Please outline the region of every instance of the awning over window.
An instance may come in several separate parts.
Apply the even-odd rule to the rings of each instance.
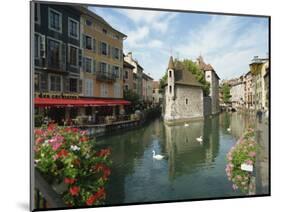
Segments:
[[[34,101],[35,106],[38,107],[77,107],[96,106],[106,106],[125,105],[129,105],[130,103],[129,101],[117,99],[99,99],[95,98],[89,99],[84,99],[80,98],[76,99],[72,99],[52,98],[35,98]]]

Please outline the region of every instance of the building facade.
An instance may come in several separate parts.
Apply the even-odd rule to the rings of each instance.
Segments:
[[[34,85],[35,97],[40,98],[78,98],[82,93],[82,81],[80,77],[81,56],[80,41],[81,34],[80,31],[81,24],[80,23],[80,11],[71,6],[54,5],[50,4],[36,3],[34,5],[34,56]],[[67,108],[54,107],[43,115],[47,115],[59,123],[64,119],[69,117],[69,113],[66,112],[72,109]],[[77,110],[73,110],[71,113],[73,117],[77,114]],[[39,112],[43,114],[43,108],[38,108]]]
[[[124,101],[118,101],[123,99],[123,39],[127,36],[113,28],[102,18],[83,6],[57,5],[41,3],[34,3],[34,53],[33,57],[34,61],[34,80],[35,102],[36,111],[46,116],[60,124],[65,120],[77,118],[77,116],[100,115],[115,115],[117,110],[123,110],[123,105],[129,103]],[[64,101],[69,98],[72,101]],[[84,99],[89,100],[85,103]]]
[[[129,52],[126,56],[125,54],[124,61],[125,61],[134,67],[133,72],[133,88],[134,92],[138,94],[141,100],[142,100],[143,94],[142,95],[143,90],[143,86],[142,85],[143,79],[142,75],[143,73],[143,69],[141,65],[133,58],[132,53],[133,52]]]
[[[197,64],[199,65],[200,70],[202,70],[204,72],[205,80],[210,83],[210,91],[209,96],[211,99],[211,114],[217,114],[220,112],[219,99],[219,81],[220,79],[213,67],[209,64],[206,64],[204,61],[202,56],[199,56],[197,60]]]
[[[142,100],[147,103],[152,103],[153,86],[153,78],[148,75],[147,74],[143,72],[142,77]]]
[[[236,81],[233,81],[231,85],[230,91],[232,107],[236,109],[236,110],[243,109],[243,108],[245,104],[245,85],[244,78],[242,75],[241,77],[236,79]]]
[[[34,78],[35,86],[34,88],[36,96],[47,97],[68,97],[66,96],[77,97],[81,92],[82,82],[80,79],[80,68],[81,60],[79,60],[79,55],[81,54],[80,47],[80,12],[72,7],[70,6],[51,5],[35,3],[34,12],[35,16],[34,37],[34,65],[35,69]]]
[[[174,64],[173,58],[171,56],[170,58],[167,72],[168,74],[168,78],[164,88],[164,110],[163,108],[164,116],[164,121],[167,123],[178,122],[190,120],[203,118],[203,93],[202,86],[188,70],[184,70],[179,63]]]
[[[268,92],[267,92],[269,88],[267,87],[270,85],[266,85],[265,79],[264,76],[266,76],[267,72],[269,72],[269,62],[268,58],[260,58],[256,56],[255,56],[250,64],[251,70],[253,77],[252,89],[254,94],[254,103],[255,109],[263,109],[268,110]]]
[[[245,107],[248,109],[253,109],[253,89],[252,84],[253,78],[251,73],[250,71],[248,72],[244,75],[245,89],[244,94],[245,92],[245,98],[244,96],[245,103]]]
[[[135,90],[134,85],[134,74],[133,69],[134,71],[134,66],[133,66],[127,62],[125,61],[123,61],[123,68],[124,72],[123,77],[124,83],[124,87],[123,89],[127,91],[130,90]]]
[[[158,105],[162,103],[163,99],[163,97],[160,87],[160,85],[159,81],[153,81],[153,87],[152,98],[153,104],[154,104]]]

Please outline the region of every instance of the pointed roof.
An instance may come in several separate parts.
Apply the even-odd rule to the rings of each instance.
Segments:
[[[175,73],[175,84],[186,85],[190,86],[203,87],[203,85],[199,82],[198,82],[196,78],[189,70],[181,69],[176,69],[174,73]]]
[[[170,56],[168,67],[168,69],[174,69],[174,65],[173,58],[174,57]]]
[[[219,79],[220,79],[216,72],[212,66],[211,64],[206,64],[204,61],[203,57],[200,55],[197,59],[199,67],[199,69],[205,72],[206,71],[213,71],[217,77]]]

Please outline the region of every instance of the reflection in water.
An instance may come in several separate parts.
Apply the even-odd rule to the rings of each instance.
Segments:
[[[118,135],[105,137],[98,140],[99,148],[108,147],[112,147],[112,173],[109,184],[108,183],[106,204],[114,204],[146,202],[205,198],[235,196],[244,195],[233,191],[224,171],[226,163],[226,155],[246,126],[252,123],[246,117],[233,114],[223,114],[203,121],[191,122],[187,128],[183,125],[171,126],[164,125],[162,120],[158,119],[148,125],[141,128]],[[153,159],[151,150],[155,150],[156,154],[168,155],[168,159],[158,160]],[[201,136],[203,137],[202,145],[195,139]],[[226,130],[230,125],[231,133]]]

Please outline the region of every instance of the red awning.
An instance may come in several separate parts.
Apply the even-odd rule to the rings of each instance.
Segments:
[[[35,98],[34,101],[36,107],[76,107],[95,106],[105,106],[124,105],[128,105],[131,103],[130,102],[125,100],[111,99],[85,99],[80,98],[76,99],[71,99],[53,98]]]

